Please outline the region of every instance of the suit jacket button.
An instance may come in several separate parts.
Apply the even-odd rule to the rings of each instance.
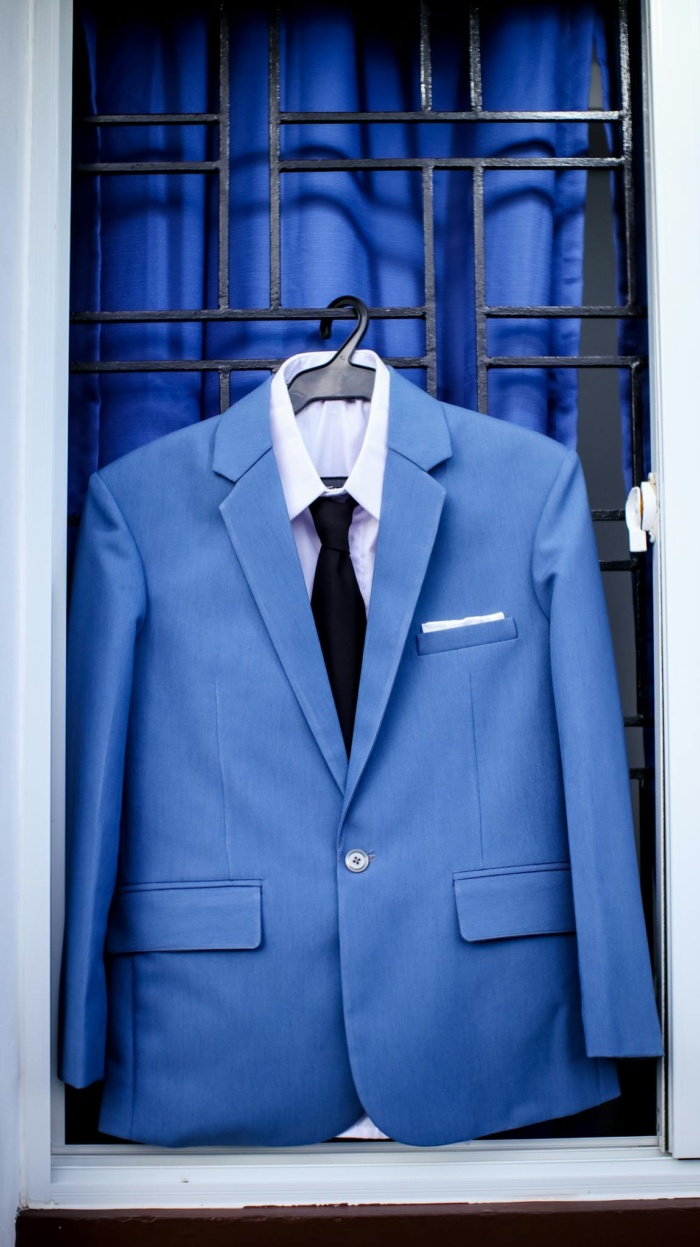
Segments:
[[[362,850],[350,850],[345,857],[345,864],[348,870],[354,873],[360,873],[367,869],[370,860],[368,854]]]

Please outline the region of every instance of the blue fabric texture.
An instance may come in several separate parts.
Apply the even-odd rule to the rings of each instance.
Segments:
[[[124,1138],[165,1145],[296,1145],[325,1140],[352,1125],[363,1107],[384,1133],[411,1145],[445,1144],[576,1112],[618,1094],[614,1057],[658,1055],[661,1046],[639,890],[622,717],[588,501],[577,454],[538,433],[435,401],[392,370],[388,450],[381,522],[352,752],[346,756],[271,444],[267,381],[225,413],[144,446],[92,475],[79,541],[69,635],[68,907],[63,977],[61,1077],[78,1088],[106,1076],[100,1129]],[[505,621],[436,633],[424,649],[421,622],[502,611]],[[344,854],[359,847],[371,856],[367,870],[353,875]]]
[[[194,309],[218,306],[217,177],[211,174],[77,177],[73,205],[72,303],[75,310]],[[424,302],[423,224],[420,170],[286,173],[282,178],[282,299],[284,306],[322,306],[340,293],[353,292],[372,306],[416,305]],[[214,46],[219,5],[139,6],[79,4],[75,91],[79,113],[215,110],[217,88]],[[403,22],[381,4],[300,4],[283,7],[281,31],[281,99],[286,110],[419,109],[418,8]],[[485,296],[490,304],[580,304],[582,293],[585,170],[493,170],[485,172]],[[481,8],[483,103],[487,109],[586,109],[597,17],[595,4],[512,3],[501,0]],[[268,24],[263,7],[246,2],[231,7],[230,306],[263,309],[269,305]],[[173,371],[72,376],[69,512],[80,514],[90,473],[133,448],[219,411],[217,374]],[[574,156],[587,150],[587,125],[507,122],[492,125],[290,125],[282,127],[282,154],[287,157]],[[439,398],[471,408],[476,407],[472,172],[437,170],[433,178]],[[73,325],[72,357],[85,360],[276,359],[320,345],[316,323]],[[547,434],[570,447],[576,444],[577,371],[504,369],[490,374],[489,413]],[[77,156],[85,160],[210,159],[217,156],[217,127],[211,126],[77,127]],[[432,5],[433,105],[439,109],[469,109],[469,34],[466,8]],[[491,321],[487,340],[491,355],[572,355],[578,351],[581,325],[575,320],[528,319]],[[388,358],[423,354],[424,325],[407,320],[372,323],[366,344]],[[232,373],[232,401],[263,379],[256,371]]]

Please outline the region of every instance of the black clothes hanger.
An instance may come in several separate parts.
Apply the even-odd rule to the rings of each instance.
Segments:
[[[287,387],[295,415],[312,400],[334,399],[371,398],[375,379],[375,369],[351,363],[351,357],[365,335],[369,321],[368,309],[361,299],[349,295],[336,298],[329,304],[328,308],[351,307],[358,317],[358,324],[345,342],[328,363],[300,372]],[[321,336],[327,339],[331,331],[331,318],[323,318],[320,328]]]

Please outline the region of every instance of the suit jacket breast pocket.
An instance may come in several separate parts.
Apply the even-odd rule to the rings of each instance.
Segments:
[[[516,639],[518,635],[517,627],[513,616],[478,624],[464,625],[425,633],[421,631],[416,633],[416,642],[418,654],[425,655],[481,646]]]

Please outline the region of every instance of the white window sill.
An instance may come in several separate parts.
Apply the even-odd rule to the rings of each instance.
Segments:
[[[328,1144],[306,1149],[263,1149],[252,1151],[183,1149],[174,1152],[123,1146],[58,1148],[53,1157],[50,1200],[30,1202],[32,1207],[56,1206],[78,1208],[218,1207],[317,1204],[495,1202],[550,1200],[651,1199],[700,1195],[700,1161],[679,1161],[661,1152],[654,1137],[609,1140],[523,1141],[494,1141],[431,1149],[415,1149],[392,1143]]]

